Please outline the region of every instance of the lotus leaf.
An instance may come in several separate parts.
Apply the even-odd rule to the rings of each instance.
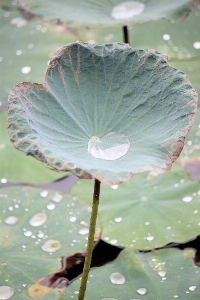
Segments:
[[[193,123],[197,102],[197,94],[184,73],[172,67],[168,64],[166,56],[150,50],[134,50],[127,44],[116,43],[112,44],[98,45],[76,42],[68,45],[59,50],[50,62],[46,75],[46,82],[42,84],[24,82],[16,85],[9,95],[9,105],[8,130],[12,141],[15,147],[24,152],[47,164],[54,169],[62,171],[69,171],[82,178],[95,178],[107,184],[117,184],[129,180],[134,173],[149,170],[155,170],[159,172],[170,169],[172,164],[178,157],[184,145],[184,139]]]
[[[43,0],[22,0],[21,3],[32,13],[37,17],[53,21],[60,19],[73,26],[107,26],[139,23],[151,20],[167,19],[173,22],[180,22],[184,20],[192,9],[200,4],[200,0],[166,0],[163,4],[163,0],[152,1],[148,0],[132,1],[113,0],[99,1],[95,0],[87,1],[60,0],[55,2],[51,0],[47,1]]]

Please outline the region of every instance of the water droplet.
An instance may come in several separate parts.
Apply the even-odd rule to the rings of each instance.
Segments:
[[[191,291],[195,291],[196,287],[197,286],[190,286],[189,289]]]
[[[29,237],[30,235],[31,237],[32,233],[31,231],[26,231],[25,230],[24,235]]]
[[[178,295],[174,295],[174,298],[178,298]]]
[[[56,251],[60,249],[61,247],[61,243],[59,241],[55,240],[49,240],[47,241],[43,244],[41,248],[43,248],[41,249],[47,252],[50,252],[51,253]]]
[[[158,274],[159,276],[164,277],[166,276],[166,271],[159,271]]]
[[[128,139],[125,135],[113,132],[110,132],[110,133],[99,136],[94,136],[90,138],[88,144],[88,148],[87,150],[93,157],[102,159],[107,160],[114,160],[118,159],[126,154],[130,146],[130,143]]]
[[[122,217],[117,217],[113,220],[118,223],[122,221]]]
[[[6,178],[2,178],[1,181],[1,183],[7,183],[7,179]]]
[[[116,189],[118,189],[118,185],[111,185],[111,188],[115,190]]]
[[[127,2],[123,2],[117,5],[113,8],[111,13],[111,17],[116,20],[126,20],[134,17],[141,14],[144,10],[145,8],[145,4],[137,1],[125,1]]]
[[[24,74],[27,74],[31,72],[31,67],[29,66],[25,66],[21,68],[21,72]]]
[[[182,200],[185,202],[189,202],[192,201],[193,198],[190,196],[185,196],[185,198],[184,196]]]
[[[114,245],[115,243],[116,245],[117,241],[116,239],[112,239],[111,241],[110,239],[110,243]]]
[[[111,274],[109,278],[110,278],[110,281],[114,284],[124,284],[125,282],[125,277],[121,275],[122,274],[116,272],[116,273]]]
[[[40,192],[40,196],[43,197],[47,197],[48,195],[48,191],[46,190],[44,190]]]
[[[21,50],[17,50],[16,53],[17,56],[19,56],[23,53],[22,52]]]
[[[78,233],[81,235],[85,235],[89,233],[89,229],[87,228],[84,228],[80,229]]]
[[[18,218],[14,216],[10,216],[5,219],[5,223],[8,225],[14,225],[18,222]]]
[[[27,20],[24,19],[20,17],[16,18],[13,18],[10,22],[10,24],[14,25],[19,28],[20,28],[26,25],[27,24]]]
[[[14,294],[14,289],[12,287],[8,286],[0,286],[0,299],[3,300],[10,299]]]
[[[70,222],[75,222],[76,221],[76,217],[70,217]]]
[[[142,295],[146,295],[147,293],[147,289],[145,288],[139,288],[137,291],[138,294]]]
[[[146,238],[149,242],[150,241],[154,240],[154,236],[149,236]]]
[[[163,36],[163,40],[170,40],[170,35],[168,34],[164,34]]]
[[[200,49],[200,42],[198,41],[194,43],[193,46],[195,49]]]
[[[145,222],[145,225],[148,225],[146,226],[150,225],[150,222]]]
[[[51,210],[55,209],[56,205],[53,203],[51,203],[47,205],[47,207],[50,211]]]
[[[57,203],[61,202],[63,198],[63,196],[61,194],[57,193],[50,199],[53,201]]]
[[[47,215],[44,213],[39,213],[35,215],[30,219],[29,223],[30,225],[35,227],[43,225],[46,221],[47,219]]]

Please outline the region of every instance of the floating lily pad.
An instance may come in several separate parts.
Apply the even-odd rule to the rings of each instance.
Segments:
[[[114,0],[100,1],[95,0],[89,1],[85,1],[61,0],[56,2],[51,0],[47,2],[43,0],[44,1],[23,0],[22,2],[29,11],[37,17],[47,20],[55,21],[59,19],[63,20],[73,26],[107,26],[139,23],[151,20],[157,20],[165,18],[174,22],[180,22],[184,20],[192,9],[198,5],[200,1],[194,0],[186,0],[182,1],[176,0],[172,1],[166,0],[164,4],[161,0],[156,2],[140,0],[141,1],[128,1]]]
[[[198,235],[200,231],[200,184],[189,180],[185,169],[175,164],[171,171],[158,175],[154,172],[136,174],[132,180],[119,186],[115,185],[110,187],[103,185],[101,188],[101,198],[99,208],[99,213],[103,228],[101,237],[109,243],[122,246],[129,246],[138,249],[150,249],[163,246],[171,242],[184,242]],[[71,190],[71,194],[80,197],[89,203],[89,196],[92,192],[92,185],[90,181],[86,180],[82,180]]]
[[[71,42],[74,41],[74,36],[60,34],[46,24],[42,22],[25,19],[19,11],[0,10],[0,36],[1,40],[0,61],[0,66],[1,70],[0,75],[0,90],[1,94],[0,99],[0,105],[6,103],[9,91],[16,84],[21,81],[43,82],[44,76],[48,61],[53,55],[57,49],[67,42]]]
[[[193,261],[194,251],[190,250],[181,251],[176,249],[171,249],[145,254],[137,253],[130,249],[126,249],[121,252],[116,260],[110,264],[93,270],[90,273],[85,298],[89,300],[96,299],[107,300],[130,299],[138,300],[140,299],[151,300],[160,299],[158,300],[183,299],[199,300],[200,288],[200,269],[194,265]],[[60,299],[61,300],[72,297],[76,297],[79,286],[79,281],[75,281],[63,294]]]
[[[0,261],[0,286],[10,286],[14,291],[14,299],[30,299],[26,294],[29,287],[39,279],[59,270],[61,267],[61,256],[72,254],[76,252],[84,251],[87,244],[86,235],[81,233],[83,228],[88,228],[90,216],[90,207],[75,198],[68,195],[51,191],[27,187],[13,187],[0,189],[0,203],[1,207],[0,218],[1,225],[0,240]],[[44,288],[44,294],[49,292],[48,288]],[[97,225],[97,230],[96,234],[98,239],[98,231],[99,225]],[[56,294],[60,291],[56,290]],[[56,297],[51,299],[57,299]]]
[[[51,181],[61,178],[65,174],[61,174],[58,172],[54,172],[31,157],[27,157],[22,153],[16,150],[13,146],[9,139],[9,136],[6,129],[7,117],[7,112],[0,112],[0,182],[4,183],[8,181],[28,183],[39,183]]]
[[[85,43],[73,43],[62,48],[51,61],[46,73],[46,80],[44,84],[21,83],[15,86],[9,95],[9,106],[8,129],[12,141],[16,148],[60,171],[70,171],[79,177],[88,178],[95,178],[107,184],[116,184],[130,179],[134,173],[154,169],[160,172],[171,168],[172,163],[177,159],[184,145],[184,139],[192,124],[196,108],[197,95],[184,74],[168,64],[165,56],[150,50],[134,50],[126,44],[117,43],[102,45],[93,45]]]

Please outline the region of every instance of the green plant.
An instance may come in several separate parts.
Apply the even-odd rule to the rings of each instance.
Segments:
[[[133,173],[155,169],[159,172],[163,169],[169,169],[182,150],[184,139],[192,123],[196,106],[196,95],[194,90],[183,74],[170,66],[167,62],[166,57],[152,51],[136,51],[126,45],[118,43],[106,45],[92,45],[85,43],[74,43],[65,47],[53,58],[47,71],[46,84],[41,85],[28,83],[23,83],[16,86],[10,94],[9,115],[9,121],[8,125],[12,142],[21,150],[48,164],[51,168],[64,171],[70,171],[82,178],[95,178],[94,202],[98,202],[101,181],[117,188],[118,184],[131,178]],[[144,262],[144,256],[127,249],[116,262],[124,275],[120,277],[120,273],[115,274],[115,266],[108,271],[119,277],[114,279],[110,277],[111,283],[116,284],[116,293],[111,297],[137,297],[137,294],[158,297],[158,293],[164,297],[168,297],[167,290],[162,294],[162,281],[156,281],[159,277],[169,274],[171,287],[173,279],[171,259],[175,259],[176,264],[182,266],[182,254],[174,251],[158,253],[153,253],[153,257],[147,255],[147,262]],[[108,224],[102,229],[104,237],[113,235],[112,244],[116,237],[116,232],[120,233],[119,229],[113,229],[110,218],[126,232],[131,222],[127,220],[125,228],[120,221],[128,218],[126,210],[130,210],[131,205],[134,182],[138,180],[137,185],[141,184],[140,190],[150,182],[149,195],[155,187],[162,187],[162,194],[166,186],[161,182],[168,180],[173,182],[185,180],[180,188],[178,195],[170,195],[171,199],[177,199],[177,207],[181,208],[181,203],[185,213],[184,203],[188,203],[191,213],[195,212],[198,205],[198,184],[191,185],[186,175],[177,176],[180,170],[171,175],[167,173],[155,177],[155,173],[140,174],[129,183],[123,183],[124,188],[120,194],[121,185],[117,191],[105,188],[102,197],[106,199],[100,211],[102,216],[103,224]],[[135,248],[150,248],[162,246],[165,241],[170,242],[173,235],[163,238],[162,234],[157,235],[156,225],[145,238],[139,239],[125,238],[126,242],[129,247],[135,242]],[[176,228],[178,235],[173,233],[180,242],[195,235],[198,231],[198,214],[194,213],[193,224],[190,216],[179,217],[180,222],[185,221],[185,227],[189,221],[190,228],[182,233]],[[62,289],[44,290],[43,298],[52,299],[58,298],[65,299],[69,295],[77,294],[77,287],[80,283],[75,282],[66,292]],[[124,204],[125,215],[115,216],[115,199],[117,193],[120,200],[125,195],[128,200]],[[178,289],[179,297],[184,297],[185,293],[196,290],[198,274],[194,272],[189,290]],[[74,195],[81,195],[86,192],[84,199],[91,203],[88,193],[88,183],[83,183],[79,185],[81,192],[77,188]],[[137,195],[134,203],[141,208],[147,207],[147,195]],[[185,251],[188,263],[187,267],[191,275],[193,269],[191,258],[195,254],[191,251]],[[125,289],[120,291],[118,287],[126,282],[128,277],[139,283],[134,287],[125,285]],[[146,283],[145,287],[140,286],[146,275],[155,279],[155,287],[151,290],[152,282]],[[92,282],[93,287],[86,296],[94,299],[97,289]],[[135,260],[135,254],[138,262],[138,267],[128,267],[130,260]],[[164,227],[174,228],[174,215]],[[163,212],[162,203],[166,210],[166,199],[162,199],[160,213]],[[59,241],[55,241],[52,247],[59,251]],[[109,293],[108,289],[100,296],[105,298]],[[83,299],[85,291],[79,293],[79,299]],[[198,291],[191,294],[194,300],[198,295]],[[109,276],[104,274],[99,280],[105,280]],[[150,115],[148,113],[148,102],[151,106]],[[126,100],[119,94],[123,91]],[[197,197],[188,193],[189,189]],[[89,241],[93,245],[93,235]],[[164,95],[168,102],[162,101]],[[152,209],[158,209],[158,203]],[[112,211],[105,213],[112,206]],[[128,121],[133,118],[134,124]],[[139,193],[136,187],[134,194]],[[173,292],[170,297],[177,296]],[[119,105],[115,106],[116,98]],[[138,95],[136,101],[133,95]],[[153,220],[145,222],[152,224]],[[181,276],[177,270],[176,276]],[[142,117],[143,122],[139,123],[140,119]],[[159,195],[155,192],[154,198]],[[143,216],[148,212],[144,210]],[[133,64],[132,70],[129,63]],[[135,230],[135,224],[131,230]],[[159,263],[153,263],[158,259]],[[40,290],[42,285],[38,283]],[[34,298],[34,294],[28,294]],[[66,90],[70,93],[65,95]],[[154,106],[156,99],[158,103]],[[169,196],[168,188],[166,194]],[[142,273],[143,264],[145,267]],[[185,281],[184,276],[182,286]],[[131,79],[128,83],[127,78]],[[174,102],[175,97],[177,106]]]

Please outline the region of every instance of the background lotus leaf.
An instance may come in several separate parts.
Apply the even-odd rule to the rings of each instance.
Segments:
[[[0,286],[9,285],[14,291],[14,295],[13,299],[30,299],[26,294],[29,287],[40,279],[61,269],[61,257],[64,255],[71,255],[77,252],[85,251],[86,245],[86,233],[82,229],[88,229],[90,216],[90,207],[84,203],[71,196],[53,191],[43,190],[31,187],[12,187],[8,188],[2,188],[0,194],[0,203],[1,207],[0,218],[1,227],[0,238]],[[99,223],[97,222],[96,238],[99,239]],[[44,288],[44,291],[49,292],[49,290]],[[51,299],[57,299],[55,296]],[[55,294],[59,293],[58,289]]]
[[[28,157],[19,151],[16,151],[9,139],[9,136],[6,129],[7,121],[7,112],[3,111],[0,114],[0,178],[1,182],[10,181],[14,182],[29,183],[33,184],[34,183],[40,183],[55,180],[61,177],[61,174],[58,172],[53,172],[30,156]]]
[[[192,258],[194,257],[194,251],[189,249],[182,251],[175,249],[169,249],[146,254],[138,253],[130,249],[126,249],[121,252],[116,260],[109,264],[91,271],[86,292],[86,299],[90,300],[94,299],[103,300],[113,299],[111,300],[132,299],[137,300],[141,299],[150,300],[160,299],[158,300],[181,299],[199,300],[199,292],[200,286],[199,282],[200,278],[200,273],[199,268],[195,266]],[[59,299],[63,300],[67,297],[76,297],[79,285],[79,281],[75,281]]]
[[[107,26],[139,23],[151,20],[157,20],[165,18],[174,22],[181,22],[186,18],[192,8],[193,8],[200,4],[200,0],[182,0],[181,2],[177,0],[172,1],[166,0],[164,4],[163,1],[146,1],[142,0],[138,1],[105,0],[100,2],[96,0],[88,1],[83,1],[83,0],[74,2],[73,0],[60,0],[56,2],[51,0],[49,1],[41,1],[23,0],[19,2],[27,9],[37,17],[53,21],[60,19],[73,26]]]
[[[110,187],[105,185],[101,186],[101,199],[99,209],[99,214],[103,228],[101,238],[114,245],[134,247],[136,249],[152,249],[156,247],[160,247],[172,242],[176,242],[180,243],[196,237],[200,231],[200,212],[199,208],[200,200],[200,183],[189,180],[188,176],[184,168],[176,164],[174,164],[172,169],[168,172],[158,175],[154,172],[144,172],[140,174],[136,174],[132,180],[119,186],[115,185]],[[92,183],[88,180],[81,180],[71,189],[71,194],[79,197],[90,203],[89,195],[92,193]]]
[[[134,50],[126,44],[119,44],[93,45],[85,43],[74,43],[63,47],[51,61],[47,71],[45,84],[20,83],[9,93],[9,103],[8,130],[12,141],[16,148],[46,163],[54,169],[65,171],[69,170],[77,176],[85,178],[96,178],[107,184],[116,184],[130,179],[134,173],[154,169],[159,172],[170,168],[173,161],[177,159],[184,145],[184,139],[192,124],[196,108],[197,94],[184,74],[168,64],[165,56],[149,50]]]

